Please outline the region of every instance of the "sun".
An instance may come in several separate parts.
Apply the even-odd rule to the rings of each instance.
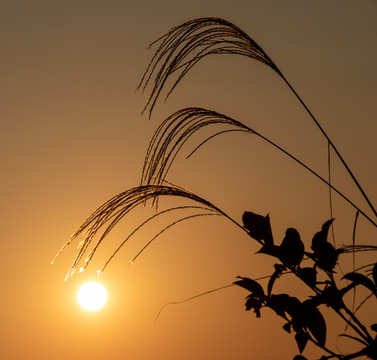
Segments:
[[[79,289],[77,294],[77,298],[79,303],[85,310],[90,311],[96,311],[102,308],[105,304],[107,300],[107,292],[104,286],[99,283],[94,281],[90,281],[83,284]]]

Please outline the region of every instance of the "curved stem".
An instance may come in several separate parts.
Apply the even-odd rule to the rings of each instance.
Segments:
[[[313,170],[298,159],[294,156],[264,136],[254,130],[252,130],[254,134],[258,136],[269,143],[270,144],[278,149],[305,168],[307,170],[317,177],[319,179],[326,184],[339,195],[358,211],[372,224],[376,227],[377,227],[377,223],[370,218],[367,214],[360,209],[349,199],[322,177]]]
[[[354,314],[352,311],[350,311],[344,304],[343,308],[345,311],[350,317],[359,327],[365,334],[367,338],[365,340],[369,343],[373,342],[373,339],[369,333],[367,329],[358,319]],[[349,321],[348,323],[350,323]]]
[[[377,212],[361,186],[343,158],[329,137],[317,120],[306,105],[301,98],[290,84],[286,78],[280,73],[279,74],[291,90],[302,105],[310,116],[321,132],[333,149],[341,162],[349,174],[361,193],[376,217],[377,217]]]

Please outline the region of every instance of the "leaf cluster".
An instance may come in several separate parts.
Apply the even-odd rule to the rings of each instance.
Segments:
[[[249,293],[246,298],[245,306],[247,311],[253,310],[257,318],[261,317],[261,308],[269,308],[285,321],[283,329],[289,333],[293,332],[300,354],[304,351],[308,342],[312,342],[330,355],[320,358],[325,359],[335,358],[344,359],[354,358],[364,355],[372,359],[377,359],[376,344],[376,337],[372,337],[367,330],[345,304],[343,298],[346,293],[358,286],[362,286],[369,290],[373,296],[377,296],[377,263],[374,264],[371,272],[372,278],[357,272],[352,272],[343,276],[342,280],[349,280],[348,284],[340,288],[333,276],[335,266],[342,251],[337,250],[327,239],[329,229],[334,219],[327,220],[318,232],[313,235],[311,246],[311,251],[305,251],[305,247],[297,230],[293,228],[288,228],[280,245],[275,244],[272,233],[269,215],[265,216],[248,211],[243,214],[243,225],[250,237],[262,244],[259,252],[273,257],[279,262],[274,264],[274,270],[269,279],[266,292],[258,281],[245,277],[240,277],[234,284],[246,289]],[[326,347],[326,340],[327,328],[325,319],[319,308],[323,305],[333,309],[356,332],[356,336],[342,335],[352,338],[364,346],[354,354],[346,355],[337,354]],[[273,287],[278,278],[288,273],[293,274],[315,293],[303,301],[288,293],[273,293]],[[326,281],[318,281],[318,272],[323,272]],[[294,360],[305,359],[302,355],[297,355]],[[373,324],[371,330],[377,330],[377,324]],[[346,318],[343,314],[347,314],[350,318]]]

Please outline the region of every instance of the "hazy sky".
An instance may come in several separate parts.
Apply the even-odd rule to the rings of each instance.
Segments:
[[[0,6],[1,68],[1,163],[2,173],[0,258],[1,262],[0,359],[143,359],[169,360],[210,359],[290,359],[297,353],[293,337],[281,330],[282,322],[266,310],[260,319],[244,311],[245,290],[231,288],[165,309],[155,324],[154,319],[163,304],[184,299],[208,290],[232,283],[237,275],[256,277],[271,273],[271,264],[261,255],[255,255],[257,244],[225,219],[211,218],[192,220],[169,231],[130,267],[129,261],[160,227],[148,228],[119,253],[100,279],[108,289],[109,299],[105,308],[96,313],[84,312],[76,302],[76,290],[86,280],[95,279],[96,272],[130,229],[144,217],[143,210],[119,227],[85,272],[64,282],[64,277],[73,259],[76,244],[66,251],[52,267],[50,262],[60,247],[88,215],[111,196],[138,184],[146,147],[159,122],[176,110],[186,106],[200,106],[226,114],[254,128],[288,149],[326,176],[327,144],[285,84],[267,67],[245,58],[226,56],[209,57],[192,70],[165,104],[160,101],[151,120],[140,114],[148,95],[134,92],[153,52],[146,50],[148,44],[174,26],[192,18],[208,16],[222,17],[238,25],[263,47],[312,110],[340,150],[373,201],[377,205],[377,170],[376,166],[377,106],[377,2],[373,0],[287,1],[166,1],[2,0]],[[329,218],[328,189],[289,159],[251,135],[234,133],[215,139],[189,160],[179,157],[169,176],[170,180],[208,199],[240,222],[244,210],[270,214],[274,233],[281,240],[287,227],[297,227],[307,245],[323,222]],[[351,242],[354,211],[336,196],[334,200],[335,231],[339,243]],[[333,165],[334,182],[364,209],[368,209],[337,162]],[[360,243],[370,241],[377,233],[362,219],[358,232]],[[185,155],[194,148],[188,144]]]

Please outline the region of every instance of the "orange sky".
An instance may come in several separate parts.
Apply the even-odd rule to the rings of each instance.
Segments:
[[[227,1],[145,1],[140,3],[125,1],[41,1],[3,0],[0,5],[1,67],[1,163],[2,173],[0,258],[1,262],[0,359],[93,359],[152,359],[159,360],[292,358],[297,353],[293,337],[283,332],[281,321],[266,310],[259,319],[244,311],[243,299],[247,294],[242,289],[230,288],[183,304],[167,307],[155,324],[154,319],[163,304],[184,299],[205,291],[231,283],[237,275],[256,277],[271,273],[271,264],[261,255],[254,255],[258,245],[228,221],[216,217],[192,220],[169,231],[131,266],[127,263],[159,228],[148,228],[119,253],[102,276],[102,283],[108,288],[109,299],[105,308],[95,313],[87,313],[77,305],[76,290],[86,280],[92,279],[127,231],[140,220],[141,212],[117,228],[85,272],[63,282],[75,252],[75,245],[66,251],[52,267],[50,262],[60,247],[87,216],[108,198],[138,184],[147,144],[159,122],[176,110],[188,106],[200,106],[226,114],[254,128],[285,147],[326,176],[327,145],[285,84],[268,68],[249,59],[229,56],[207,58],[192,70],[164,105],[160,100],[151,121],[140,114],[147,97],[134,92],[152,54],[147,45],[170,28],[192,18],[207,16],[222,17],[236,24],[258,42],[275,62],[317,117],[346,159],[373,202],[377,204],[376,136],[377,92],[377,3],[373,1],[237,1],[232,5]],[[312,236],[329,217],[328,189],[291,161],[255,137],[235,133],[216,138],[188,161],[180,156],[168,179],[211,201],[240,222],[244,209],[270,215],[276,239],[282,238],[287,227],[296,227],[308,245]],[[335,198],[336,234],[339,244],[351,241],[354,211],[340,199]],[[367,212],[367,207],[339,165],[334,163],[334,182]],[[377,233],[362,219],[358,231],[360,243],[370,241]]]

